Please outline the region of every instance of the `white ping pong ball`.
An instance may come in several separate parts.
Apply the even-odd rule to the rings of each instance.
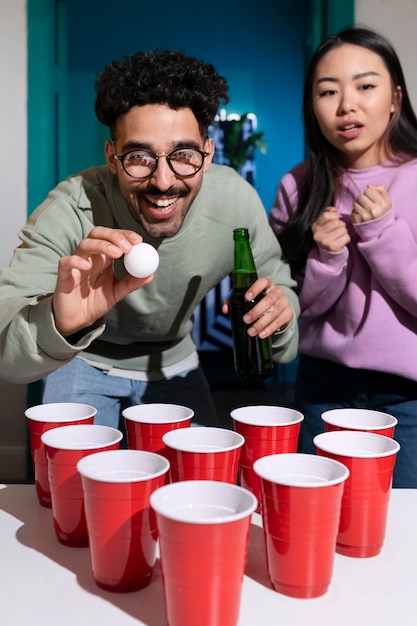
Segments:
[[[139,278],[144,278],[149,276],[155,272],[159,264],[159,256],[157,250],[149,244],[141,242],[143,243],[134,245],[130,251],[124,256],[124,265],[129,274]]]

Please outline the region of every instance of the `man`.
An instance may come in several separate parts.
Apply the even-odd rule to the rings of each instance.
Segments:
[[[281,250],[267,222],[267,216],[255,190],[229,167],[213,165],[214,143],[206,136],[221,101],[228,102],[227,83],[212,66],[176,51],[158,50],[150,53],[140,52],[120,62],[112,62],[97,76],[95,112],[99,120],[110,128],[110,139],[104,144],[107,165],[88,169],[59,184],[33,214],[20,234],[22,243],[16,250],[9,267],[0,273],[0,377],[20,384],[44,378],[42,402],[72,401],[93,404],[97,409],[96,423],[117,426],[123,406],[148,402],[175,402],[194,408],[196,422],[207,425],[217,423],[208,384],[199,366],[198,357],[192,338],[193,311],[210,289],[233,270],[233,228],[248,226],[259,277],[246,297],[266,293],[247,318],[249,334],[273,337],[274,358],[284,363],[295,358],[298,344],[297,317],[299,308],[288,266],[281,260]],[[158,248],[160,263],[155,275],[138,279],[125,273],[122,256],[143,240]]]

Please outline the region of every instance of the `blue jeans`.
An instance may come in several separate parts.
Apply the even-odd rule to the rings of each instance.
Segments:
[[[299,452],[316,453],[312,438],[325,430],[321,416],[322,412],[335,408],[367,408],[386,412],[394,416],[399,420],[395,429],[394,438],[402,446],[397,456],[392,487],[403,488],[417,488],[417,382],[394,375],[375,371],[349,368],[333,362],[301,355],[299,361],[295,392],[295,405],[305,416],[300,428]]]
[[[205,426],[218,426],[218,419],[208,383],[200,367],[180,375],[154,382],[143,382],[109,375],[78,358],[74,358],[71,362],[47,376],[43,382],[42,402],[77,402],[92,405],[97,409],[95,423],[123,429],[122,410],[128,406],[147,403],[172,403],[184,405],[194,410],[193,423]]]

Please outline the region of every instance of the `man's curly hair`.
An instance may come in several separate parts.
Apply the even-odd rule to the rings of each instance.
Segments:
[[[208,126],[212,123],[222,100],[226,105],[229,100],[227,80],[219,75],[213,66],[186,55],[180,51],[172,51],[160,49],[150,52],[138,52],[120,62],[112,61],[97,76],[95,86],[97,95],[95,106],[97,119],[112,130],[118,118],[128,112],[132,107],[150,104],[164,104],[176,110],[183,108],[191,108],[198,122],[203,137],[206,133]]]

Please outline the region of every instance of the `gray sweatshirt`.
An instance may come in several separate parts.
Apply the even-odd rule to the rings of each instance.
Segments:
[[[255,189],[233,170],[224,166],[213,165],[204,175],[202,187],[191,207],[179,232],[173,237],[157,240],[150,238],[132,217],[120,193],[117,181],[106,166],[94,167],[69,178],[58,185],[35,211],[19,235],[22,243],[15,251],[9,267],[0,271],[0,377],[11,382],[24,383],[38,380],[79,355],[93,362],[128,370],[154,372],[184,360],[196,350],[191,334],[194,310],[210,289],[233,271],[233,229],[243,227],[249,229],[258,276],[266,276],[282,287],[296,314],[286,332],[275,336],[273,341],[274,357],[277,362],[288,362],[296,357],[298,345],[298,301],[288,265],[283,262],[280,247],[268,223],[267,215]],[[135,230],[159,250],[160,264],[151,283],[130,294],[92,327],[86,330],[74,345],[62,336],[55,327],[52,303],[60,257],[71,255],[81,240],[87,236],[95,225]],[[116,275],[124,271],[122,260],[115,261]]]

